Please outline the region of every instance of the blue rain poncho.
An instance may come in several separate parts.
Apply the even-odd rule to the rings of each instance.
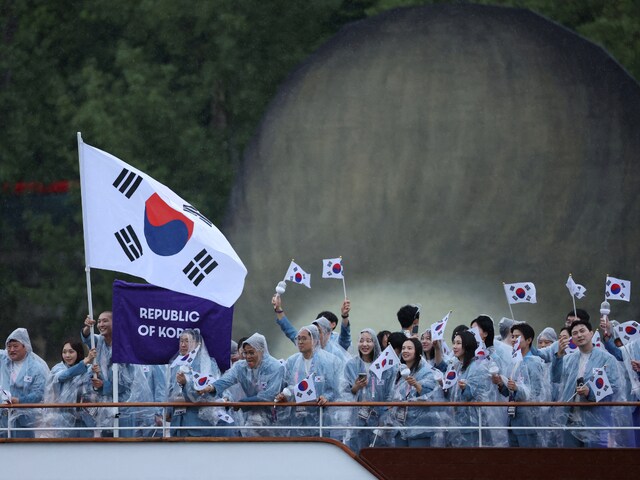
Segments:
[[[151,425],[153,421],[153,412],[143,407],[130,407],[121,406],[117,407],[98,408],[92,411],[97,426],[104,430],[102,436],[111,436],[110,430],[114,425],[114,419],[118,416],[118,425],[121,429],[118,434],[121,437],[128,437],[139,436],[141,432],[136,432],[135,426],[146,425]],[[98,377],[104,383],[101,388],[93,389],[94,393],[89,400],[96,402],[114,402],[113,392],[114,388],[112,353],[112,346],[106,343],[105,339],[102,335],[90,333],[86,338],[81,331],[81,337],[84,344],[91,348],[91,335],[93,338],[97,354],[95,362],[101,368]],[[146,379],[141,365],[125,364],[118,364],[118,394],[117,403],[138,402],[152,402],[152,392]]]
[[[350,359],[346,364],[344,371],[345,381],[343,385],[345,401],[380,402],[392,401],[393,383],[397,367],[382,372],[380,379],[368,369],[372,363],[366,362],[362,359],[362,355],[358,350],[358,356]],[[364,407],[344,408],[347,413],[346,420],[349,425],[375,427],[380,425],[381,418],[387,412],[387,407]],[[348,430],[346,433],[345,442],[355,453],[359,452],[361,448],[367,447],[372,444],[375,437],[374,430]],[[373,360],[377,359],[381,352],[380,346],[374,330],[370,329],[365,329],[360,332],[358,346],[365,333],[373,339],[373,351],[372,356]],[[352,389],[360,373],[367,373],[367,386],[353,394]],[[378,441],[378,446],[382,443]]]
[[[458,380],[463,380],[467,383],[464,389],[460,388],[457,382],[445,393],[451,402],[485,402],[490,396],[489,392],[492,385],[486,361],[472,361],[463,371],[461,362],[456,358],[452,360],[458,375]],[[452,430],[448,432],[447,445],[454,447],[473,447],[479,444],[478,428],[479,424],[478,407],[454,405],[452,413],[453,424],[458,427],[471,427],[458,430]]]
[[[33,351],[28,332],[23,328],[18,328],[8,336],[5,345],[7,346],[10,340],[16,340],[26,348],[27,354],[21,362],[13,362],[5,351],[0,350],[0,388],[8,392],[11,397],[16,397],[20,403],[39,403],[43,402],[46,382],[49,374],[49,369],[46,363]],[[14,428],[31,428],[36,427],[39,420],[39,412],[35,409],[0,409],[0,437],[6,437],[7,433],[1,429],[9,427]],[[19,438],[34,438],[34,431],[25,430],[12,432],[12,437]],[[10,426],[8,418],[10,414],[11,420]]]
[[[628,424],[628,411],[605,406],[594,406],[589,408],[571,407],[561,407],[562,415],[558,417],[559,426],[566,426],[570,429],[564,433],[564,447],[586,446],[595,448],[600,447],[607,447],[609,443],[609,430],[595,430],[587,428],[583,430],[572,429],[572,427],[603,427]],[[575,394],[577,382],[579,375],[579,363],[583,353],[577,352],[554,358],[552,368],[552,376],[553,380],[561,383],[560,402],[595,402],[594,389],[591,387],[587,398]],[[624,380],[620,377],[617,362],[613,356],[601,348],[593,347],[587,358],[582,377],[585,385],[594,378],[593,368],[604,368],[611,386],[611,394],[604,398],[609,401],[626,401]]]
[[[192,403],[211,402],[215,401],[215,395],[211,393],[200,394],[195,388],[194,381],[194,373],[217,380],[220,376],[220,371],[214,358],[210,357],[206,347],[199,332],[188,328],[181,333],[180,338],[186,338],[189,344],[188,349],[189,354],[183,356],[178,352],[169,363],[167,382],[168,392],[167,397],[169,402],[188,402]],[[168,412],[171,424],[171,436],[182,437],[217,436],[228,436],[223,429],[217,432],[212,427],[221,422],[221,425],[228,425],[221,419],[225,418],[224,408],[218,407],[208,407],[191,406],[170,408]],[[186,384],[182,386],[178,384],[176,379],[178,372],[182,372],[186,378]],[[186,427],[210,427],[208,428],[184,428]]]
[[[216,390],[216,395],[220,397],[227,390],[236,384],[241,387],[242,395],[229,400],[244,402],[272,402],[281,389],[284,373],[284,366],[269,353],[265,336],[255,333],[243,343],[248,344],[258,351],[262,352],[262,361],[254,368],[249,368],[246,360],[241,360],[237,362],[217,380],[213,384]],[[276,436],[273,430],[268,430],[274,423],[275,417],[273,407],[252,407],[244,409],[244,425],[252,428],[240,430],[243,436]]]
[[[414,440],[423,439],[422,446],[444,446],[443,435],[436,430],[427,427],[434,426],[442,426],[448,423],[448,415],[443,407],[407,407],[394,407],[390,409],[385,420],[385,424],[397,427],[396,436],[409,443]],[[410,374],[423,388],[419,395],[416,389],[407,382],[406,378],[401,375],[401,369],[405,367],[402,363],[395,374],[393,381],[392,401],[419,402],[444,402],[444,393],[437,379],[441,376],[441,372],[430,365],[421,357],[413,368]],[[425,427],[417,429],[406,429],[401,427]]]
[[[313,354],[307,362],[302,353],[298,352],[288,358],[285,365],[284,386],[293,391],[298,384],[311,374],[315,385],[317,398],[322,396],[328,401],[337,401],[340,397],[342,391],[340,386],[343,379],[343,364],[337,357],[321,349],[318,328],[313,324],[300,329],[299,333],[306,331],[311,336],[313,344]],[[319,432],[318,428],[320,420],[319,416],[320,408],[312,404],[314,403],[300,404],[294,407],[289,407],[282,412],[278,410],[279,419],[281,424],[296,427],[317,427],[312,429],[293,428],[290,433],[291,436],[317,436]],[[331,409],[325,408],[323,414],[323,425],[335,425],[339,422],[335,411],[338,407]]]
[[[322,337],[321,340],[321,347],[326,351],[336,356],[341,362],[346,363],[352,356],[337,342],[331,340],[332,336],[331,323],[324,317],[319,317],[311,323],[318,327],[319,332],[326,340],[322,346]]]
[[[502,376],[503,385],[498,388],[499,393],[511,402],[545,402],[550,400],[550,388],[545,376],[544,361],[528,352],[521,362],[514,362],[508,376]],[[523,426],[532,427],[548,425],[550,420],[547,410],[543,410],[539,407],[507,407],[508,426],[513,427]],[[529,447],[536,447],[544,444],[542,430],[511,429],[508,434],[510,446]],[[513,392],[508,389],[506,381],[510,378],[515,381],[517,389]]]
[[[88,400],[87,396],[91,390],[91,367],[85,364],[81,359],[77,364],[69,366],[64,362],[57,363],[51,370],[45,390],[45,403],[74,403]],[[63,430],[69,427],[86,428],[96,427],[94,418],[87,409],[78,406],[77,408],[55,409],[46,409],[43,413],[43,425],[63,429],[47,432],[45,436],[61,438],[81,437],[82,438],[93,437],[93,430]]]

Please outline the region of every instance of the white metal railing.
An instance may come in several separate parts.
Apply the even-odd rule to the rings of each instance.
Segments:
[[[598,427],[593,426],[559,425],[517,426],[499,425],[483,425],[483,407],[496,408],[505,408],[507,404],[500,402],[433,402],[329,402],[322,406],[311,404],[252,402],[234,402],[170,403],[135,402],[131,403],[34,404],[0,405],[0,438],[13,439],[16,432],[26,431],[33,432],[37,438],[46,438],[48,434],[59,432],[92,432],[93,437],[100,437],[101,433],[112,431],[115,438],[128,431],[143,432],[135,438],[150,438],[145,433],[161,432],[163,438],[172,436],[172,432],[187,430],[209,430],[219,433],[230,431],[241,432],[249,430],[266,430],[276,432],[296,430],[313,431],[321,438],[334,430],[363,430],[386,431],[413,430],[450,431],[477,429],[480,448],[484,445],[483,432],[516,430],[549,431],[585,430],[592,431],[617,431],[640,430],[640,426],[630,426],[613,425]],[[122,426],[118,421],[121,415],[120,408],[140,408],[161,410],[163,419],[165,420],[168,408],[187,408],[216,407],[245,409],[250,408],[267,408],[275,412],[302,406],[318,409],[318,425],[284,425],[277,423],[262,426],[229,424],[173,426],[164,421],[162,425],[144,425]],[[463,425],[373,426],[327,423],[325,419],[326,408],[352,408],[361,406],[426,408],[443,407],[450,408],[463,406],[476,408],[478,416],[477,425]],[[79,408],[93,409],[108,408],[115,408],[114,424],[88,427],[55,427],[47,425],[36,425],[32,427],[12,427],[12,421],[21,409],[34,409],[40,411],[51,409],[77,409]],[[543,402],[528,403],[524,402],[513,402],[509,404],[518,407],[550,407],[554,408],[577,407],[583,408],[610,407],[640,408],[640,402],[581,402],[565,403]]]

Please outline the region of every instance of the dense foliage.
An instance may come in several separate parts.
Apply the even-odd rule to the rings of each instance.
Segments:
[[[171,187],[215,222],[222,223],[228,196],[244,150],[268,103],[284,78],[295,66],[345,24],[395,7],[443,2],[388,0],[247,0],[195,2],[106,0],[62,0],[51,2],[32,0],[0,0],[0,220],[0,305],[1,309],[0,340],[18,325],[28,327],[39,351],[55,356],[62,337],[77,330],[87,309],[76,139],[75,133],[81,130],[84,141],[116,155]],[[496,0],[475,2],[530,8],[603,45],[635,77],[640,79],[640,4],[633,0],[594,0],[558,2],[554,0]],[[94,304],[99,308],[109,304],[111,282],[116,273],[92,272]],[[15,191],[18,182],[37,182],[20,194]],[[70,180],[69,188],[56,189],[52,183],[61,180]]]

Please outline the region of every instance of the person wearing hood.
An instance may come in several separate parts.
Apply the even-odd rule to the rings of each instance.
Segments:
[[[0,388],[3,392],[4,402],[13,404],[26,403],[39,403],[43,402],[46,383],[49,373],[49,369],[45,361],[34,353],[28,332],[25,328],[17,328],[7,338],[5,344],[6,350],[0,350]],[[38,416],[37,409],[16,409],[12,412],[9,419],[10,410],[5,408],[0,411],[0,438],[8,438],[7,428],[19,429],[11,432],[11,438],[35,438],[34,431],[29,429],[36,427]]]
[[[374,330],[367,328],[360,332],[358,343],[358,356],[351,358],[345,365],[345,381],[343,385],[346,394],[345,398],[349,401],[364,402],[386,402],[392,400],[393,384],[397,367],[391,368],[382,372],[379,379],[370,369],[371,365],[381,355],[381,349]],[[361,406],[350,409],[349,425],[375,427],[380,426],[380,420],[388,409],[384,407]],[[348,430],[346,435],[345,442],[354,452],[358,453],[362,448],[370,446],[375,438],[374,430]]]
[[[304,384],[303,380],[311,379],[315,388],[313,395],[316,399],[307,403],[301,403],[286,414],[281,415],[284,423],[288,420],[293,427],[307,427],[303,428],[294,428],[291,432],[291,436],[316,436],[320,433],[317,429],[320,423],[318,406],[323,406],[328,402],[338,400],[340,393],[340,382],[343,377],[343,368],[341,362],[333,355],[322,349],[320,345],[320,334],[317,325],[311,325],[300,328],[297,337],[298,352],[288,358],[285,365],[284,385],[286,389],[275,397],[276,403],[285,402],[291,400],[286,393],[293,393],[300,384]],[[336,421],[329,412],[325,409],[323,420],[324,425],[330,425]]]
[[[207,387],[206,391],[220,397],[227,390],[236,385],[240,386],[242,394],[237,398],[228,398],[232,401],[245,402],[271,402],[280,391],[284,374],[284,366],[276,359],[269,354],[267,342],[264,336],[258,333],[254,333],[242,343],[244,359],[236,362],[217,380]],[[274,416],[270,407],[249,407],[244,410],[244,425],[251,428],[241,430],[243,436],[276,436],[269,428],[274,422]]]

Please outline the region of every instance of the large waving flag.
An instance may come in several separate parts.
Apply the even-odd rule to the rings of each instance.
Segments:
[[[453,311],[449,311],[441,320],[432,324],[430,328],[432,341],[441,340],[444,338],[444,334],[446,325],[452,312]]]
[[[310,275],[306,272],[298,265],[292,260],[283,280],[293,282],[291,283],[301,284],[307,287],[307,288],[311,288],[310,281]]]
[[[620,300],[630,302],[631,281],[619,279],[614,277],[607,276],[605,287],[605,297],[609,300]]]
[[[344,274],[342,262],[342,257],[337,258],[323,259],[323,269],[322,278],[344,279]]]
[[[526,303],[537,303],[535,285],[531,282],[522,282],[520,283],[504,284],[505,293],[509,304]]]
[[[629,321],[620,324],[616,326],[614,330],[624,345],[628,344],[639,339],[640,339],[640,324],[635,321]]]
[[[317,399],[317,395],[312,373],[306,377],[296,385],[294,395],[296,403],[312,401]]]
[[[379,380],[382,378],[382,374],[383,372],[392,368],[400,363],[400,362],[394,350],[390,344],[385,349],[372,363],[369,369],[374,373]]]
[[[612,388],[607,376],[604,368],[594,368],[593,371],[594,377],[588,384],[589,388],[593,390],[595,397],[597,403],[604,398],[612,394],[613,392]]]
[[[571,295],[578,299],[582,299],[585,295],[587,290],[583,285],[576,284],[570,273],[566,283],[566,285]]]
[[[232,307],[242,292],[247,271],[244,265],[223,234],[199,211],[164,185],[112,155],[84,143],[78,134],[86,262],[88,267],[124,272],[142,278],[153,284],[175,291],[211,300],[225,307]]]

